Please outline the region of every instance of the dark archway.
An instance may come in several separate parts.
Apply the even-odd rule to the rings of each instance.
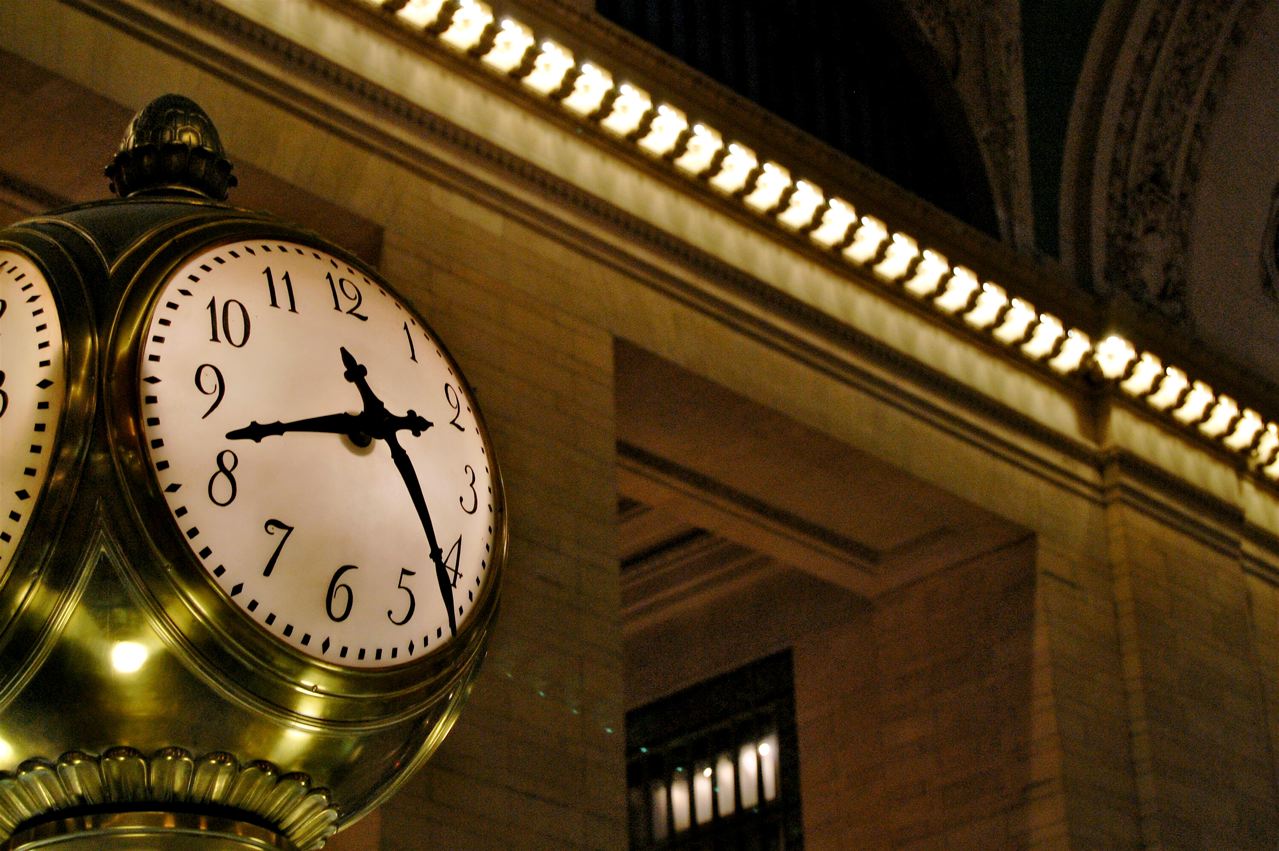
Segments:
[[[705,74],[969,224],[998,238],[998,223],[985,166],[947,69],[905,11],[887,2],[828,3],[817,0],[785,0],[781,3],[758,0],[681,0],[667,3],[642,0],[597,0],[598,12]]]

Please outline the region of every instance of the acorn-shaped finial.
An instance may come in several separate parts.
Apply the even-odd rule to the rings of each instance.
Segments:
[[[218,201],[225,200],[229,189],[237,183],[215,127],[201,107],[189,98],[175,94],[165,94],[155,99],[135,115],[126,129],[119,151],[105,170],[112,192],[123,198],[141,194],[176,194],[193,195]]]

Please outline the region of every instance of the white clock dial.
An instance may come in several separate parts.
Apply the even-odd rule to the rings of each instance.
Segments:
[[[446,644],[463,628],[492,573],[499,505],[491,453],[471,393],[448,354],[415,314],[384,286],[326,252],[292,242],[243,240],[206,250],[178,268],[158,291],[149,315],[139,366],[143,437],[152,471],[180,532],[200,565],[229,599],[266,631],[305,654],[343,666],[373,669],[411,662]]]
[[[0,579],[5,575],[48,477],[66,393],[62,330],[56,305],[48,281],[30,261],[18,253],[0,249]]]

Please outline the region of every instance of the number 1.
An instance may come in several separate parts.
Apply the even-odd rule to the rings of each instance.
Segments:
[[[410,352],[410,358],[413,362],[417,362],[414,345],[408,323],[407,321],[402,324],[408,341]]]

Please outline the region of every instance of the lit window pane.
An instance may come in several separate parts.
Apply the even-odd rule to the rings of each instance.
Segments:
[[[651,785],[652,813],[652,835],[655,840],[664,840],[668,834],[667,828],[668,822],[668,807],[667,792],[665,784],[660,782],[655,782]]]
[[[753,742],[741,747],[738,760],[741,791],[741,803],[743,808],[750,808],[759,804],[758,787],[759,778],[758,771],[759,766],[756,746]]]
[[[735,792],[734,764],[729,754],[724,754],[719,757],[716,766],[716,784],[720,816],[731,815],[735,810]]]
[[[773,801],[777,799],[779,782],[778,759],[779,754],[777,734],[772,734],[763,739],[759,744],[760,768],[762,779],[763,794],[765,801]]]
[[[681,774],[672,780],[670,789],[671,797],[671,807],[673,818],[674,828],[677,833],[689,829],[691,822],[689,785],[687,778]]]
[[[696,823],[700,825],[710,822],[713,816],[712,798],[713,788],[713,771],[709,763],[702,763],[697,765],[693,776],[694,808]]]

